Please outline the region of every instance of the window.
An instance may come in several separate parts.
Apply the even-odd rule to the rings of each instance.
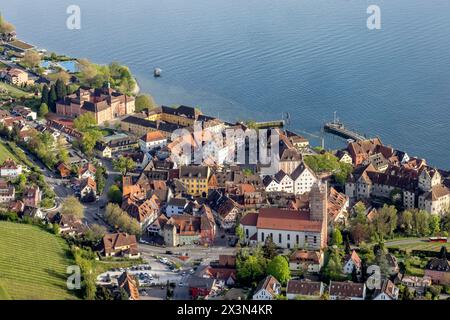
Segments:
[[[290,234],[287,234],[287,240],[290,241]]]
[[[304,238],[305,242],[309,241],[308,240],[308,236],[306,234]]]
[[[315,244],[317,241],[317,236],[314,236],[314,240],[313,240]]]
[[[299,244],[299,236],[297,233],[296,238],[296,243]]]
[[[247,239],[249,235],[249,233],[248,229],[245,230],[246,234]]]
[[[282,241],[282,236],[280,232],[278,239],[279,238],[278,240],[280,244]]]
[[[265,236],[264,238],[264,232],[262,232],[261,235],[261,241],[264,242],[265,238],[264,240]]]

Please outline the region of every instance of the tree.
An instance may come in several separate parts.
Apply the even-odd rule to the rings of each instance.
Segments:
[[[343,268],[340,255],[339,254],[337,250],[330,249],[330,250],[327,261],[322,272],[323,276],[328,280],[341,280],[342,278],[342,272]]]
[[[85,236],[85,238],[89,241],[95,244],[99,243],[102,239],[106,232],[107,231],[105,227],[97,224],[94,224],[90,226],[90,228],[86,231]]]
[[[49,105],[49,89],[47,85],[48,84],[44,84],[41,95],[41,103],[48,105]]]
[[[236,226],[235,231],[235,233],[238,238],[240,242],[243,242],[245,238],[244,230],[242,226],[238,223]]]
[[[117,157],[119,158],[113,160],[113,166],[115,170],[119,171],[122,175],[122,176],[126,175],[126,173],[135,169],[136,165],[136,163],[130,158],[122,156]]]
[[[61,71],[56,74],[56,79],[61,81],[63,83],[65,88],[64,89],[66,92],[67,95],[67,87],[65,85],[70,82],[71,77],[70,74],[65,71]]]
[[[62,204],[61,210],[61,214],[66,215],[71,215],[75,217],[80,219],[84,217],[84,209],[83,205],[79,202],[79,200],[73,196],[69,196],[71,197],[66,198]]]
[[[431,235],[435,235],[439,233],[440,231],[441,218],[437,215],[431,215],[429,219],[429,225],[430,233]]]
[[[392,237],[395,230],[397,226],[397,209],[393,206],[389,206],[385,204],[381,209],[379,209],[377,214],[373,220],[371,224],[373,231],[379,238],[383,239],[387,236]]]
[[[403,211],[398,222],[398,227],[407,235],[411,235],[413,230],[413,214],[411,211],[407,210]]]
[[[15,26],[12,24],[4,20],[1,14],[0,15],[0,33],[3,34],[8,34],[14,31],[15,30]]]
[[[342,245],[343,241],[343,238],[341,233],[339,229],[335,227],[333,230],[332,234],[331,245],[335,245],[339,246]]]
[[[268,263],[267,268],[267,273],[273,276],[284,286],[291,277],[288,261],[286,257],[280,255],[275,257]]]
[[[104,189],[106,185],[106,181],[103,167],[97,167],[97,170],[95,175],[95,179],[97,186],[97,190],[99,194],[102,194]]]
[[[67,95],[65,83],[61,79],[57,79],[55,84],[55,88],[57,99],[57,100],[61,100],[62,99]]]
[[[248,285],[259,281],[263,278],[266,273],[266,260],[264,257],[260,248],[258,248],[250,255],[245,251],[241,250],[237,257],[236,265],[237,269],[237,276],[238,280],[241,284]]]
[[[41,61],[41,57],[39,53],[37,51],[33,50],[29,50],[27,51],[26,51],[22,60],[23,64],[28,67],[31,68],[33,68],[38,67]]]
[[[38,116],[41,118],[43,118],[49,111],[48,105],[45,103],[41,103],[40,108],[39,106]]]
[[[95,128],[97,124],[95,118],[93,114],[88,112],[89,113],[86,113],[82,114],[73,121],[73,125],[75,129],[82,133],[86,132],[90,129]]]
[[[263,252],[264,258],[269,259],[269,260],[274,258],[277,254],[277,247],[273,241],[272,236],[267,236],[269,237],[266,237],[264,245],[262,249],[263,249]]]
[[[118,186],[116,185],[112,185],[107,194],[109,200],[113,203],[121,203],[122,201],[122,193]]]
[[[346,235],[344,247],[345,247],[345,253],[347,254],[351,254],[351,250],[349,237],[348,232]]]
[[[413,219],[413,230],[416,236],[425,236],[429,235],[429,213],[424,210],[414,210]]]
[[[125,289],[121,287],[119,290],[120,294],[120,300],[129,300],[129,298],[130,298],[128,294],[125,290]]]
[[[106,208],[105,213],[105,217],[109,224],[113,225],[119,228],[124,232],[136,235],[138,238],[141,234],[141,228],[139,224],[136,220],[132,218],[117,205],[118,204],[109,203]]]
[[[138,95],[135,100],[135,110],[136,112],[140,112],[146,109],[150,109],[149,110],[155,107],[155,103],[153,99],[150,95]]]
[[[48,104],[52,112],[56,112],[56,106],[57,96],[56,92],[55,85],[51,85],[48,100]]]

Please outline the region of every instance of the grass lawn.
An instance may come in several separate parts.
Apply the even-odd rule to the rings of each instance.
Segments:
[[[447,250],[450,250],[450,243],[439,243],[423,241],[416,241],[418,242],[403,244],[394,244],[392,245],[386,244],[387,248],[391,247],[400,249],[408,251],[415,250],[416,250],[439,251],[443,247],[441,246],[446,246]]]
[[[10,158],[16,161],[18,161],[18,159],[12,154],[7,146],[1,140],[0,143],[0,163],[3,163],[6,159]]]
[[[0,81],[0,89],[4,89],[8,91],[14,98],[20,98],[22,97],[31,96],[31,94],[22,90],[18,88],[8,84]]]
[[[0,233],[1,237],[0,246],[0,299],[29,300],[39,300],[44,299],[53,300],[57,300],[77,299],[73,292],[66,290],[66,269],[68,265],[74,264],[70,257],[67,245],[64,240],[43,230],[36,226],[0,221]]]

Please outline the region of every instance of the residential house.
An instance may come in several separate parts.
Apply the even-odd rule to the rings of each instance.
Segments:
[[[353,162],[352,158],[349,153],[345,150],[338,150],[335,155],[339,160],[339,162],[346,163],[351,165]]]
[[[418,208],[426,211],[432,214],[438,215],[442,215],[446,213],[450,207],[450,188],[442,184],[440,185],[436,185],[432,187],[430,191],[428,191],[423,194],[419,195],[418,200]]]
[[[346,274],[352,274],[353,270],[355,269],[357,274],[360,274],[362,269],[362,261],[354,249],[351,254],[346,255],[345,259],[344,257],[344,261],[343,272]]]
[[[96,200],[97,186],[95,180],[90,177],[86,177],[88,178],[82,180],[80,184],[80,200],[83,202],[92,202]]]
[[[35,82],[31,79],[29,79],[28,73],[21,69],[8,67],[0,70],[0,79],[4,79],[7,82],[13,85],[18,86],[27,85],[31,85]]]
[[[393,300],[398,300],[399,292],[399,290],[391,280],[387,279],[384,279],[382,283],[380,289],[375,290],[374,294],[373,295],[373,300],[381,300],[386,301]]]
[[[82,168],[79,169],[78,177],[80,180],[85,179],[86,179],[89,177],[95,180],[95,175],[97,170],[96,170],[95,166],[90,163],[85,163]]]
[[[52,216],[48,217],[51,223],[59,225],[59,233],[65,235],[74,236],[78,236],[83,234],[87,231],[88,227],[84,224],[82,220],[75,217],[71,215],[63,215],[59,212]]]
[[[342,282],[330,281],[329,288],[329,294],[330,300],[364,300],[366,296],[366,287],[365,283],[354,283],[349,281],[347,282]]]
[[[179,178],[184,185],[186,186],[188,194],[195,196],[199,196],[206,197],[208,193],[208,184],[210,176],[210,171],[209,167],[205,166],[194,166],[181,166],[179,170]]]
[[[116,134],[102,138],[100,145],[107,146],[109,150],[105,153],[105,149],[99,145],[98,149],[103,149],[103,153],[107,155],[110,149],[111,155],[116,153],[135,150],[139,147],[138,142],[136,138],[125,134]]]
[[[166,216],[169,218],[174,215],[179,215],[183,214],[184,211],[188,205],[189,201],[184,198],[172,198],[167,204],[165,211],[166,212]]]
[[[112,151],[110,147],[105,144],[101,143],[97,143],[95,147],[95,151],[98,156],[105,158],[111,158],[112,156]]]
[[[229,197],[223,194],[217,190],[212,190],[209,194],[206,202],[212,210],[217,221],[221,228],[225,230],[229,230],[235,227],[237,218],[240,212],[240,208],[238,204],[233,200]]]
[[[22,167],[19,163],[18,165],[13,159],[7,158],[0,166],[0,176],[3,177],[7,177],[14,178],[21,174],[22,172]]]
[[[71,176],[71,170],[68,166],[61,162],[62,163],[58,164],[57,169],[61,178],[67,178]]]
[[[144,135],[138,140],[139,146],[141,151],[146,152],[148,152],[161,147],[165,146],[167,143],[167,138],[162,132],[158,131],[150,131]]]
[[[125,291],[129,298],[129,300],[139,300],[138,280],[132,275],[127,272],[123,272],[118,278],[117,281],[119,292],[121,288]]]
[[[126,212],[140,224],[141,228],[145,228],[155,220],[159,216],[160,212],[160,201],[158,197],[154,194],[149,198],[139,196],[135,194],[131,194],[123,199],[122,204],[122,209]]]
[[[16,106],[12,109],[12,113],[15,115],[20,116],[26,120],[32,121],[37,119],[37,113],[30,108],[29,107],[21,106]]]
[[[209,224],[202,223],[202,218],[198,216],[194,216],[186,214],[181,215],[175,215],[170,218],[165,225],[163,233],[164,240],[167,246],[189,245],[194,244],[206,243],[210,243],[212,239],[208,238],[203,240],[202,236],[206,234],[208,235],[214,232],[210,229],[213,227]],[[201,229],[206,228],[208,229]]]
[[[200,226],[200,243],[207,245],[213,245],[216,235],[216,231],[217,231],[215,219],[210,207],[206,205],[202,205],[199,210],[200,220],[201,225]]]
[[[15,199],[15,187],[7,181],[3,179],[0,179],[0,203],[9,203]]]
[[[300,298],[311,299],[318,300],[323,295],[324,291],[324,284],[321,282],[312,281],[304,280],[294,280],[292,279],[288,281],[286,289],[286,296],[288,300],[294,300]]]
[[[188,280],[188,287],[189,293],[193,300],[194,299],[203,298],[207,298],[213,290],[215,283],[216,282],[214,278],[201,277],[195,276],[191,276]]]
[[[121,256],[131,258],[136,258],[140,257],[140,255],[135,235],[130,235],[126,233],[116,233],[112,234],[107,234],[104,236],[102,241],[103,245],[102,253],[107,257],[119,257]]]
[[[314,251],[300,250],[296,250],[289,256],[289,269],[293,271],[306,271],[310,273],[319,273],[323,265],[324,257],[323,251]]]
[[[40,186],[35,186],[31,187],[27,187],[24,191],[23,193],[22,200],[26,207],[38,208],[41,201],[42,195],[42,193],[39,187]]]
[[[277,295],[281,294],[281,285],[276,278],[270,275],[264,278],[257,286],[253,295],[253,300],[275,300]]]
[[[424,276],[429,277],[433,284],[442,285],[450,285],[450,266],[449,262],[446,257],[440,257],[438,258],[432,258],[426,266]]]
[[[317,183],[318,179],[315,173],[307,166],[305,162],[302,161],[299,165],[293,172],[291,176],[294,186],[294,194],[302,194],[310,192],[313,185]]]
[[[432,281],[430,277],[428,276],[421,277],[402,275],[400,279],[401,283],[405,285],[411,290],[415,291],[420,294],[424,294],[427,288],[431,286],[432,285]]]
[[[168,220],[168,219],[164,214],[160,214],[157,219],[155,219],[152,223],[147,226],[147,232],[148,234],[153,236],[157,235],[163,237],[164,234],[163,233],[164,227]]]
[[[347,217],[347,212],[349,205],[349,197],[346,195],[339,192],[332,187],[330,187],[328,197],[328,216],[330,224],[345,224]]]

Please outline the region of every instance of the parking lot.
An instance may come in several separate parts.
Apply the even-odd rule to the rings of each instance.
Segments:
[[[149,259],[146,264],[144,264],[128,268],[113,269],[101,274],[97,278],[97,283],[100,285],[116,284],[119,276],[126,271],[135,276],[139,280],[139,284],[141,287],[150,286],[165,285],[168,283],[175,283],[177,287],[186,287],[188,278],[193,271],[193,270],[175,270],[171,270],[171,262],[163,258],[161,260],[153,259]]]

